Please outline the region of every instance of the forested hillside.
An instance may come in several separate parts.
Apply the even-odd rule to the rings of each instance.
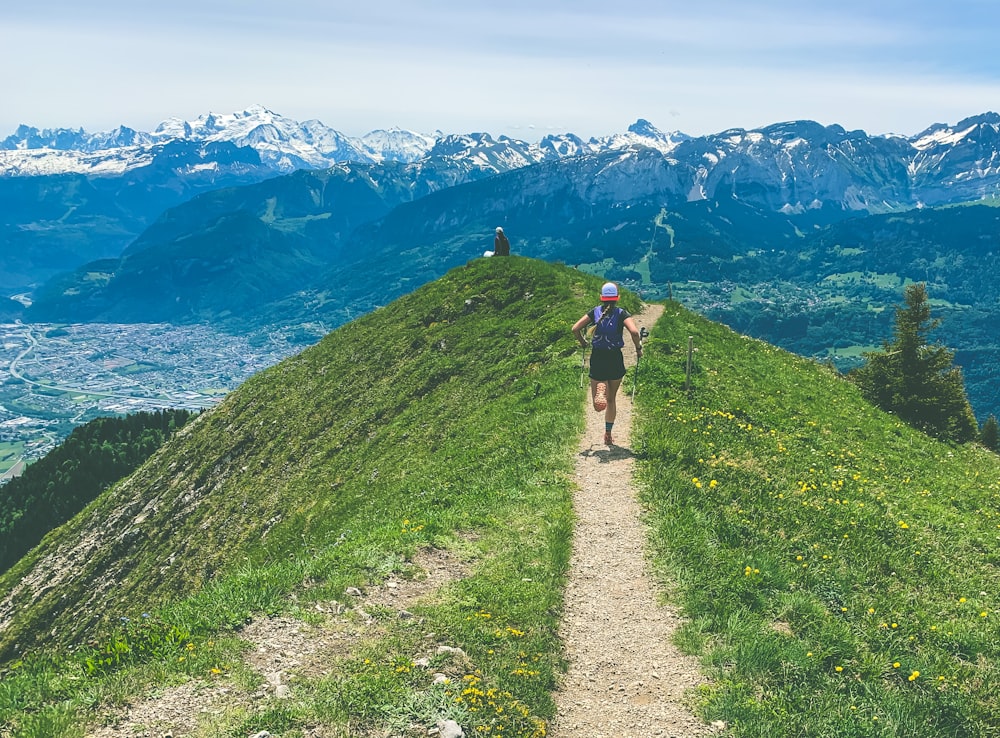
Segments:
[[[0,574],[40,541],[47,532],[67,521],[112,484],[133,471],[192,417],[191,411],[177,409],[137,413],[124,417],[97,418],[75,429],[63,443],[41,459],[27,467],[23,475],[0,487]]]

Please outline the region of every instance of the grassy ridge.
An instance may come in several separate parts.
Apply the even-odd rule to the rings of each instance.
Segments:
[[[863,402],[854,387],[826,368],[747,338],[669,303],[643,359],[637,433],[643,494],[650,508],[658,563],[676,583],[677,596],[691,619],[680,637],[687,648],[702,655],[716,682],[703,696],[706,717],[725,720],[739,736],[1000,736],[1000,601],[1000,466],[997,456],[975,446],[953,447],[932,440]],[[696,349],[690,397],[684,390],[688,336]]]
[[[472,734],[542,735],[561,658],[556,632],[572,529],[570,465],[583,420],[578,356],[567,327],[591,305],[601,280],[569,269],[514,257],[476,261],[332,334],[320,344],[255,377],[185,429],[132,476],[110,490],[0,579],[0,594],[17,612],[1,620],[0,647],[7,658],[0,682],[0,736],[79,736],[99,709],[183,680],[254,690],[261,679],[241,666],[239,630],[249,617],[282,612],[308,619],[314,601],[343,600],[345,589],[409,575],[421,550],[449,550],[470,572],[401,619],[391,609],[377,615],[373,636],[332,663],[327,674],[294,681],[290,700],[264,699],[248,712],[235,708],[200,727],[198,736],[245,736],[259,731],[294,738],[319,725],[337,736],[430,725],[451,716]],[[997,599],[1000,588],[1000,465],[995,454],[935,442],[869,406],[833,371],[707,321],[671,303],[655,328],[642,363],[635,446],[657,561],[690,619],[679,636],[685,648],[701,655],[714,683],[701,693],[703,714],[742,736],[1000,736]],[[454,682],[436,685],[416,661],[430,643],[461,647],[470,658]],[[696,348],[691,396],[683,392],[688,335]],[[34,642],[38,650],[20,660],[16,650]]]
[[[386,612],[383,637],[335,667],[329,676],[297,684],[293,702],[275,703],[271,722],[228,717],[232,736],[263,729],[290,737],[315,724],[360,730],[434,720],[444,704],[468,725],[504,726],[509,735],[533,735],[553,711],[550,694],[561,657],[556,630],[571,530],[569,473],[582,422],[578,354],[568,328],[593,302],[601,280],[565,268],[513,257],[476,261],[333,333],[318,345],[256,376],[187,428],[129,479],[108,492],[0,580],[0,593],[13,592],[18,612],[0,637],[7,658],[39,632],[49,640],[42,654],[9,667],[0,690],[0,721],[21,735],[70,735],[95,705],[122,700],[152,684],[193,677],[214,680],[236,678],[239,644],[226,634],[259,613],[309,611],[311,601],[343,598],[345,589],[408,574],[420,549],[451,549],[469,561],[471,572],[405,622]],[[430,632],[436,641],[465,649],[471,662],[464,684],[432,687],[429,675],[411,664]],[[96,534],[106,531],[52,594],[16,590],[17,580],[43,570],[48,556]]]

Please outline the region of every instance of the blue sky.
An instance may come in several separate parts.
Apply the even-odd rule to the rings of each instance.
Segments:
[[[1000,4],[992,0],[922,1],[704,0],[680,3],[669,0],[506,0],[487,4],[469,0],[351,0],[178,0],[156,4],[133,0],[38,0],[8,4],[0,11],[0,62],[5,73],[0,95],[0,138],[23,123],[41,128],[80,127],[96,132],[122,125],[148,131],[170,116],[191,119],[208,112],[231,113],[257,103],[296,120],[316,119],[351,136],[392,125],[426,133],[486,131],[533,141],[548,133],[570,131],[587,138],[621,132],[641,117],[663,130],[702,135],[734,127],[751,128],[794,119],[809,119],[868,132],[914,134],[936,122],[954,123],[967,116],[1000,109],[1000,55],[995,54],[995,36],[1000,27]]]

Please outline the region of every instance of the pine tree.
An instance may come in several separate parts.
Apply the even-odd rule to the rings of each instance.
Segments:
[[[965,443],[978,437],[979,429],[967,397],[961,369],[953,365],[954,352],[939,344],[930,342],[930,335],[940,324],[940,319],[932,319],[925,284],[910,284],[904,291],[904,305],[896,307],[894,340],[884,342],[882,351],[865,353],[866,364],[849,375],[869,400],[883,409],[894,413],[909,424],[935,437]]]
[[[1000,446],[1000,427],[995,416],[991,415],[983,424],[980,433],[980,441],[988,450],[997,451]]]

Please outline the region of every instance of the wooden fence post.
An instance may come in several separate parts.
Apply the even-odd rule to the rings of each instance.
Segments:
[[[693,354],[693,337],[689,335],[688,342],[688,347],[686,369],[686,380],[685,389],[690,398],[691,388],[692,358]]]

